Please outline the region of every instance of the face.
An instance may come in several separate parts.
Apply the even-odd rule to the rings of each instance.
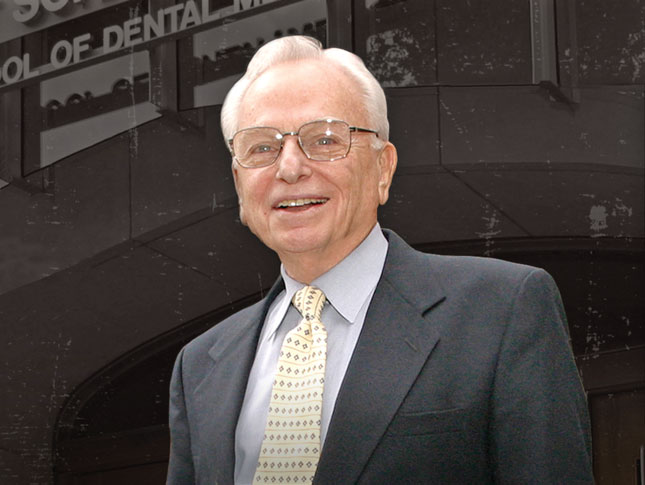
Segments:
[[[269,247],[277,252],[290,274],[294,276],[285,262],[306,264],[312,257],[328,269],[344,258],[364,239],[376,222],[378,205],[385,203],[396,164],[396,151],[390,143],[379,149],[373,148],[374,134],[352,133],[352,144],[348,157],[330,162],[310,161],[299,147],[296,136],[286,136],[280,156],[274,164],[266,167],[248,169],[233,163],[234,178],[239,199],[241,220]],[[352,125],[371,129],[352,82],[341,70],[316,61],[281,64],[268,70],[251,85],[243,98],[238,121],[238,129],[256,126],[272,126],[284,132],[295,131],[306,122],[329,117],[345,121]]]

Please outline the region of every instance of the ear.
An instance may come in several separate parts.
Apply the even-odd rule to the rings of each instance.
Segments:
[[[397,165],[397,151],[395,147],[392,143],[388,142],[381,150],[378,158],[379,170],[379,187],[378,185],[379,200],[380,206],[386,203],[389,197],[389,190]]]
[[[243,198],[241,188],[241,184],[239,172],[239,168],[236,162],[233,160],[231,168],[232,168],[232,171],[235,189],[238,197],[239,212],[239,216],[240,220],[243,225],[247,225],[245,218],[244,209]]]

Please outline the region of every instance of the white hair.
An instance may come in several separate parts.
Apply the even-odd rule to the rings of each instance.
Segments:
[[[389,123],[387,117],[387,108],[385,94],[378,82],[365,66],[361,58],[350,52],[337,48],[324,49],[319,41],[310,37],[297,35],[279,38],[267,43],[258,50],[250,61],[246,71],[242,78],[236,82],[227,95],[221,110],[221,127],[226,142],[230,139],[238,129],[238,114],[244,96],[249,86],[263,73],[270,68],[282,63],[301,60],[321,60],[335,64],[352,80],[356,83],[359,92],[362,96],[367,118],[372,126],[366,127],[376,130],[381,141],[387,141],[389,136]]]

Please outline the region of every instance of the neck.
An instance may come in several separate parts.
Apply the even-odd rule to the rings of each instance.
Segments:
[[[317,278],[331,269],[343,260],[362,243],[369,234],[372,229],[371,227],[368,231],[359,238],[340,248],[337,247],[332,249],[328,248],[304,252],[279,252],[278,255],[288,275],[292,278],[300,282],[308,285]]]
[[[345,258],[348,254],[345,254],[341,257],[332,259],[324,259],[318,254],[294,254],[280,255],[280,259],[288,275],[292,278],[300,282],[308,285],[317,278],[328,271]]]

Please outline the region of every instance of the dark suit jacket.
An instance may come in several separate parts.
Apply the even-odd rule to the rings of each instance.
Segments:
[[[314,482],[319,484],[428,483],[444,484],[525,483],[592,483],[589,428],[585,398],[569,346],[565,317],[556,285],[544,270],[486,258],[437,256],[416,252],[392,232],[385,232],[390,243],[384,269],[336,402]],[[233,484],[235,429],[263,321],[270,305],[284,285],[279,280],[264,300],[226,319],[187,345],[177,359],[171,386],[170,425],[172,439],[168,484]]]

